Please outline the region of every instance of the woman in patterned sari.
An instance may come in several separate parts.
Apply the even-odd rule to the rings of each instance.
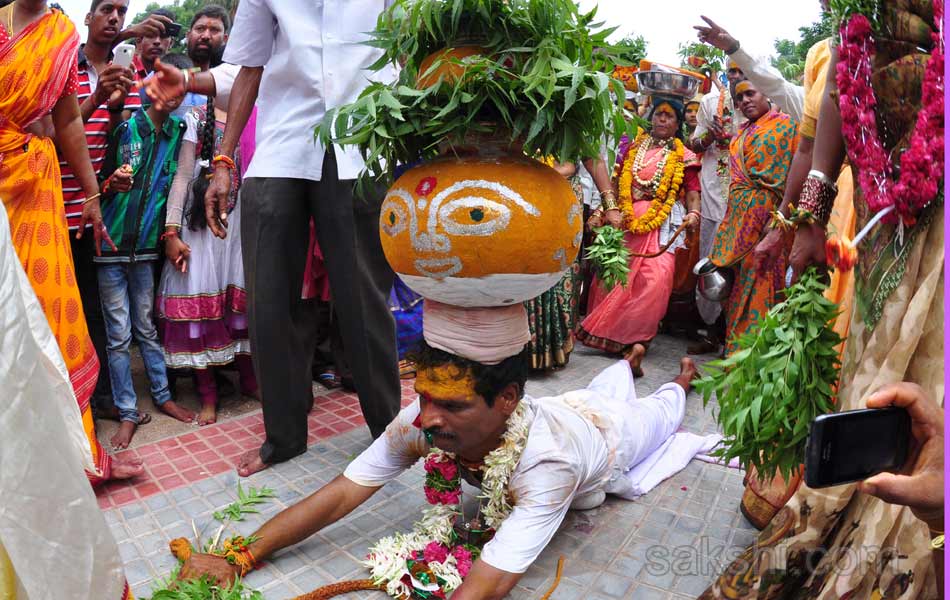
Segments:
[[[729,198],[724,218],[718,229],[710,255],[711,262],[718,267],[732,267],[735,272],[734,286],[726,304],[726,355],[736,350],[736,339],[758,323],[759,319],[778,302],[783,289],[787,262],[787,248],[773,261],[767,265],[758,264],[752,251],[766,232],[773,212],[781,202],[789,168],[797,146],[797,123],[789,116],[772,107],[768,99],[747,79],[735,84],[734,100],[737,107],[747,119],[730,145],[730,166],[731,176]]]
[[[580,256],[578,256],[557,284],[539,296],[524,302],[528,316],[531,338],[528,345],[530,354],[530,369],[540,371],[558,369],[566,366],[574,346],[573,330],[576,324],[578,312],[580,273]],[[582,210],[582,192],[577,174],[577,165],[569,163],[556,164],[552,161],[543,161],[568,179],[574,191],[578,206]]]
[[[815,490],[802,485],[751,546],[725,569],[699,598],[703,600],[762,600],[767,598],[833,600],[930,600],[938,597],[935,563],[943,568],[943,507],[904,506],[884,501],[853,484]],[[868,396],[890,384],[903,381],[918,384],[925,394],[941,403],[944,397],[944,180],[938,177],[912,224],[878,223],[859,245],[850,325],[843,355],[836,410],[845,411],[866,408]],[[899,157],[908,148],[916,130],[925,77],[932,60],[936,67],[932,73],[938,82],[937,103],[943,98],[943,48],[941,3],[912,2],[903,12],[930,26],[930,44],[916,37],[920,30],[891,30],[874,36],[871,82],[876,98],[877,123],[888,124],[878,132],[886,157]],[[796,274],[813,265],[824,266],[827,222],[835,197],[820,177],[808,178],[798,206],[813,211],[819,221],[798,226],[789,260]],[[811,168],[823,177],[838,172],[846,156],[836,77],[847,76],[837,72],[838,50],[834,49],[817,127]],[[875,216],[865,196],[856,159],[867,145],[847,143],[847,153],[855,175],[854,201],[859,231]],[[888,16],[867,15],[878,21],[874,30],[885,29]],[[941,51],[939,59],[924,54],[922,48]],[[943,131],[943,111],[939,109],[939,127]],[[921,508],[933,511],[926,520]]]
[[[90,404],[99,368],[97,356],[91,345],[74,272],[63,202],[57,151],[42,119],[51,113],[61,153],[75,171],[87,198],[77,238],[91,222],[97,241],[107,240],[99,208],[97,182],[89,159],[84,129],[76,96],[78,35],[71,21],[59,11],[48,8],[43,0],[19,0],[0,9],[0,197],[8,213],[15,249],[51,327],[65,361],[82,415],[84,427],[97,469],[87,474],[93,485],[112,478],[130,478],[144,471],[141,462],[113,460],[100,446],[95,433]]]

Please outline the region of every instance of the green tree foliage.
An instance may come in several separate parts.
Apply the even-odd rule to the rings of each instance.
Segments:
[[[788,81],[800,82],[804,73],[805,61],[809,49],[818,42],[832,35],[833,21],[830,14],[824,13],[820,20],[810,25],[799,28],[801,40],[797,42],[786,39],[780,39],[775,41],[774,45],[777,55],[771,59],[772,65],[776,67]]]
[[[635,36],[631,34],[618,41],[613,44],[613,50],[619,58],[633,65],[637,65],[641,59],[646,58],[647,52],[647,41],[640,35]]]
[[[233,19],[239,0],[175,0],[171,2],[150,2],[142,12],[138,13],[130,23],[137,23],[143,20],[152,12],[160,8],[164,8],[173,14],[176,22],[182,25],[182,35],[174,41],[169,50],[170,53],[184,53],[186,50],[184,38],[187,30],[195,13],[203,7],[210,4],[216,4],[225,8],[231,15]]]

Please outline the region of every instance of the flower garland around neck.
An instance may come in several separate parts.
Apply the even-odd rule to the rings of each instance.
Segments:
[[[638,172],[642,169],[645,155],[653,140],[651,134],[645,133],[639,135],[634,142],[627,147],[622,159],[617,160],[620,166],[619,183],[620,208],[623,213],[627,229],[636,234],[648,233],[657,229],[667,220],[678,197],[684,174],[684,158],[685,152],[683,142],[676,138],[666,141],[662,150],[663,155],[658,161],[653,178],[647,182],[641,179]],[[641,217],[634,217],[632,191],[634,176],[641,188],[652,193],[653,198],[647,211]]]
[[[529,429],[529,420],[524,402],[520,402],[507,421],[507,428],[500,445],[486,456],[481,468],[483,475],[479,498],[483,503],[481,515],[488,530],[480,543],[470,543],[460,538],[455,529],[456,520],[462,516],[461,502],[462,494],[458,458],[433,446],[423,462],[426,474],[424,488],[427,500],[431,505],[409,533],[399,533],[382,539],[371,549],[364,563],[370,569],[373,583],[384,586],[390,596],[403,600],[446,599],[446,594],[458,588],[481,552],[481,547],[511,512],[507,490],[511,476],[526,445]]]
[[[842,26],[836,75],[842,124],[842,132],[851,162],[858,169],[858,181],[872,214],[894,205],[897,214],[886,215],[885,220],[894,223],[898,215],[903,225],[912,226],[921,210],[936,197],[938,184],[942,181],[944,165],[943,133],[944,127],[943,97],[944,85],[943,1],[934,0],[934,20],[937,30],[933,35],[934,47],[923,77],[921,104],[914,131],[907,149],[900,157],[899,178],[894,180],[894,167],[878,135],[875,108],[877,103],[872,85],[872,64],[874,45],[870,21],[863,14],[855,14]]]

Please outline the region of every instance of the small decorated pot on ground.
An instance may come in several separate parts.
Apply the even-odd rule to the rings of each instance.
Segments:
[[[407,171],[390,188],[381,207],[380,232],[384,254],[394,270],[409,287],[427,299],[461,307],[509,306],[537,296],[556,284],[579,252],[583,224],[581,209],[566,178],[538,161],[510,151],[499,144],[484,142],[458,149]]]

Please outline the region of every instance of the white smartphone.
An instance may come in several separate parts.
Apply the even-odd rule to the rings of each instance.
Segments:
[[[114,56],[112,64],[126,68],[130,68],[135,52],[135,46],[127,43],[122,43],[115,47],[113,52]]]

